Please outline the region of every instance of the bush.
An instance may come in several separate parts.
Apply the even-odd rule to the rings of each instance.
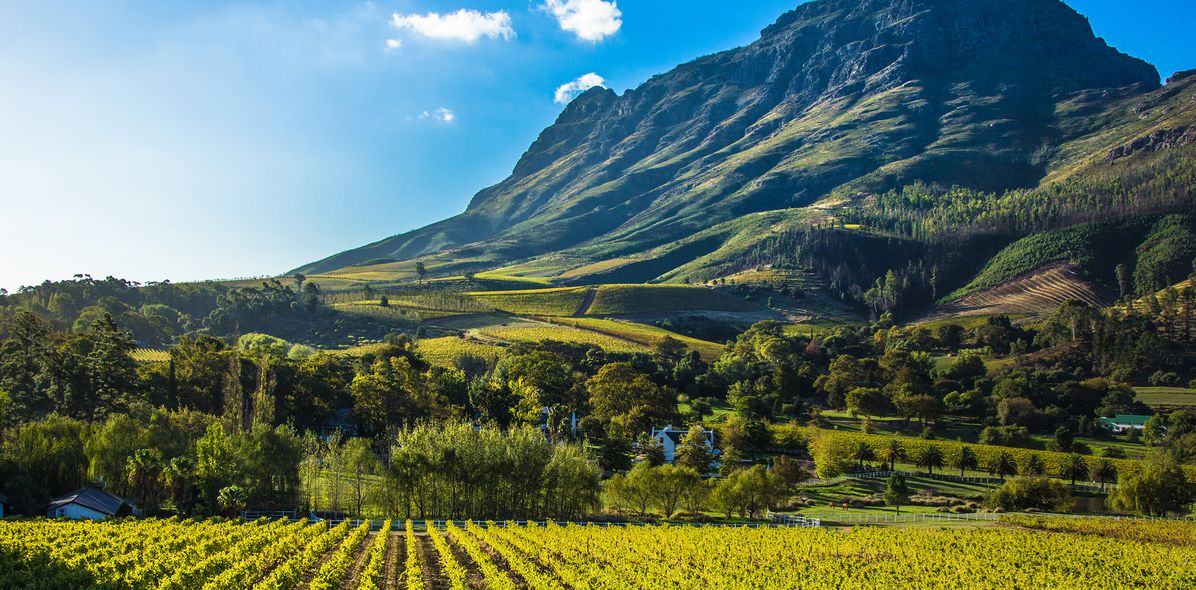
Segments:
[[[1033,509],[1060,512],[1069,510],[1073,504],[1069,489],[1064,483],[1043,477],[1017,477],[1011,479],[991,493],[986,502],[991,508],[998,508],[1004,511],[1023,511]]]
[[[1174,372],[1159,370],[1150,375],[1149,380],[1149,384],[1156,386],[1178,386],[1180,382],[1180,376]]]

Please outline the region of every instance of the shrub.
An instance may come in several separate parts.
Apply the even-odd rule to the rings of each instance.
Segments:
[[[1033,509],[1061,512],[1071,509],[1072,501],[1068,487],[1061,482],[1042,477],[1018,477],[1009,480],[991,493],[987,500],[988,506],[1006,511],[1021,511]]]

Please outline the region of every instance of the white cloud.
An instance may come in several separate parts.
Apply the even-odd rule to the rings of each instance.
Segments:
[[[434,39],[463,41],[471,44],[483,37],[491,39],[501,38],[507,40],[516,37],[509,14],[503,11],[484,13],[469,9],[462,9],[452,13],[443,14],[432,12],[422,15],[414,14],[406,15],[395,12],[392,16],[391,25],[398,29],[409,29],[419,35]]]
[[[596,42],[615,34],[622,26],[622,14],[614,0],[546,0],[542,8],[552,14],[557,20],[562,30],[575,33],[579,38],[587,41]]]
[[[572,81],[562,85],[556,89],[554,99],[556,103],[565,104],[571,101],[578,95],[592,87],[604,85],[605,79],[601,76],[595,73],[587,73]]]
[[[385,43],[386,50],[394,50],[400,48],[402,44],[400,39],[387,39]]]
[[[420,119],[431,119],[447,123],[455,120],[456,116],[452,110],[444,107],[440,107],[431,112],[427,111],[422,112],[419,116]]]

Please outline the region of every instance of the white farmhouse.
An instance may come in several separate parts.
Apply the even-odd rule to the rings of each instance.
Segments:
[[[653,428],[651,431],[651,437],[657,440],[662,446],[666,463],[672,463],[675,458],[676,451],[684,438],[689,433],[689,428],[677,429],[669,425],[662,428]],[[703,429],[706,436],[706,445],[713,455],[718,455],[718,450],[714,448],[714,429]]]
[[[46,512],[47,516],[53,518],[81,519],[100,520],[115,516],[136,515],[141,512],[128,500],[97,488],[88,487],[58,497],[52,500]]]

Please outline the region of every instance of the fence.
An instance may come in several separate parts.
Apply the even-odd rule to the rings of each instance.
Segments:
[[[719,523],[630,522],[624,521],[558,521],[536,520],[494,521],[494,525],[500,528],[505,528],[512,525],[523,527],[532,524],[545,527],[550,523],[563,526],[570,525],[608,527],[642,527],[660,526],[705,528],[792,528],[796,527],[809,528],[821,526],[820,519],[784,514],[770,515],[771,522]],[[381,531],[385,519],[322,519],[311,517],[301,518],[294,516],[294,512],[265,513],[261,512],[244,512],[241,519],[249,521],[264,517],[271,518],[286,518],[291,521],[306,520],[327,522],[329,526],[335,526],[347,521],[354,528],[368,522],[372,531]],[[471,520],[434,520],[412,519],[413,529],[417,531],[426,531],[429,523],[435,530],[445,530],[450,522],[461,528],[465,528],[471,522],[480,525],[485,525],[487,521]],[[405,521],[396,519],[392,523],[392,530],[400,531],[405,529]]]

